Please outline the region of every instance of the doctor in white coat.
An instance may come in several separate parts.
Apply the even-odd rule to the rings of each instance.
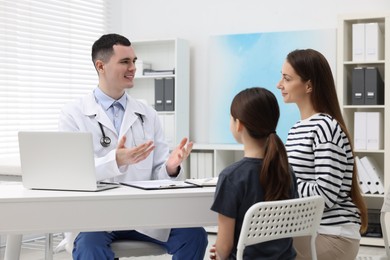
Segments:
[[[154,109],[133,98],[126,93],[126,89],[132,88],[135,72],[135,62],[137,58],[129,40],[119,34],[107,34],[99,38],[92,47],[92,59],[99,78],[99,85],[95,90],[77,101],[66,105],[60,114],[59,131],[70,131],[91,132],[93,136],[97,179],[115,182],[141,180],[166,179],[182,179],[181,163],[186,159],[191,151],[193,143],[184,138],[175,150],[170,154],[157,113]],[[114,254],[110,248],[111,242],[121,239],[128,239],[150,241],[164,246],[174,259],[190,259],[203,260],[207,244],[207,234],[203,228],[179,228],[174,229],[114,231],[110,232],[83,232],[77,235],[73,245],[73,259],[114,259]]]

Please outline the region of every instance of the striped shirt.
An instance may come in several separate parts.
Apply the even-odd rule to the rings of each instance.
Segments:
[[[349,194],[351,189],[354,160],[350,144],[346,135],[337,121],[328,115],[324,114],[316,114],[309,118],[298,122],[290,129],[287,140],[286,145],[289,161],[293,168],[297,178],[298,188],[298,193],[303,197],[318,195],[322,196],[325,200],[325,208],[321,223],[321,226],[335,226],[347,224],[360,227],[360,215],[359,211],[352,201]]]

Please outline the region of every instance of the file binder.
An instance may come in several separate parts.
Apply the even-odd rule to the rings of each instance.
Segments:
[[[381,238],[383,237],[383,233],[380,222],[380,216],[381,214],[380,209],[367,209],[368,217],[368,223],[367,230],[362,236],[366,237]]]
[[[384,58],[384,45],[383,34],[380,28],[380,27],[379,23],[366,23],[365,26],[365,61],[374,61],[383,60]]]
[[[365,91],[364,104],[367,105],[383,105],[384,103],[384,83],[378,70],[376,67],[367,67],[366,69],[365,67],[364,84],[364,93]]]
[[[356,150],[366,150],[367,148],[367,112],[355,112],[354,115],[354,145]]]
[[[373,183],[375,188],[376,192],[380,194],[384,194],[384,190],[383,177],[384,179],[383,173],[374,159],[368,156],[365,156],[360,159],[362,164]]]
[[[206,176],[206,167],[205,163],[206,159],[205,160],[206,154],[206,152],[198,152],[198,173],[197,171],[198,178],[206,178],[209,176]]]
[[[198,152],[192,152],[190,155],[190,170],[191,170],[190,174],[191,178],[201,179],[212,178],[214,174],[213,165],[214,165],[213,154],[212,152],[204,151],[200,151]]]
[[[155,107],[156,111],[174,111],[175,92],[174,91],[174,78],[159,78],[155,79]]]
[[[213,176],[214,176],[213,166],[214,164],[213,153],[208,152],[205,156],[205,163],[204,161],[205,167],[205,175],[208,179],[209,178]]]
[[[355,159],[356,166],[357,168],[357,172],[359,181],[360,189],[361,187],[361,192],[365,194],[371,193],[371,191],[369,188],[368,184],[369,180],[368,179],[367,174],[358,156],[356,156]]]
[[[158,113],[158,116],[161,123],[161,126],[163,130],[165,137],[165,141],[167,142],[170,149],[174,149],[176,144],[175,135],[175,116],[174,114]]]
[[[191,152],[189,156],[190,160],[190,174],[191,178],[199,179],[198,178],[198,153],[196,152]]]
[[[379,112],[366,112],[366,139],[367,141],[366,146],[367,150],[378,150],[383,148],[383,118],[381,113]]]
[[[174,78],[165,78],[164,81],[164,110],[167,111],[174,111]]]
[[[364,105],[365,103],[365,78],[365,69],[362,67],[355,67],[352,71],[352,105]]]
[[[164,79],[162,78],[158,78],[156,79],[155,80],[155,110],[158,111],[164,111]]]
[[[360,158],[356,156],[355,159],[357,163],[357,168],[360,162],[360,164],[361,168],[360,173],[363,179],[364,184],[365,183],[369,190],[369,193],[374,194],[378,194],[378,189],[374,182],[373,177],[372,179],[369,173],[365,167],[361,159],[362,158]]]
[[[164,115],[164,129],[165,139],[167,143],[168,143],[170,147],[175,147],[176,143],[175,136],[176,136],[175,131],[175,115],[173,114],[168,114]]]
[[[364,61],[365,59],[365,24],[361,23],[357,23],[359,24],[352,24],[352,61],[356,62],[359,61]]]

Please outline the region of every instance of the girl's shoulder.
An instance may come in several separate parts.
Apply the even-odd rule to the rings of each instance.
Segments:
[[[220,174],[222,176],[230,177],[234,177],[235,176],[234,173],[238,171],[242,172],[246,170],[244,169],[251,169],[255,167],[257,167],[262,163],[262,159],[250,158],[244,157],[238,161],[233,163],[225,168]]]

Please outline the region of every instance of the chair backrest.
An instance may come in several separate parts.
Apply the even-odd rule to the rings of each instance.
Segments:
[[[311,197],[301,198],[286,200],[260,202],[253,205],[248,209],[245,215],[237,247],[237,259],[240,260],[242,259],[245,247],[255,244],[277,239],[301,236],[311,236],[311,247],[312,259],[316,260],[315,242],[316,232],[320,224],[324,207],[324,199],[320,196],[313,196]]]

